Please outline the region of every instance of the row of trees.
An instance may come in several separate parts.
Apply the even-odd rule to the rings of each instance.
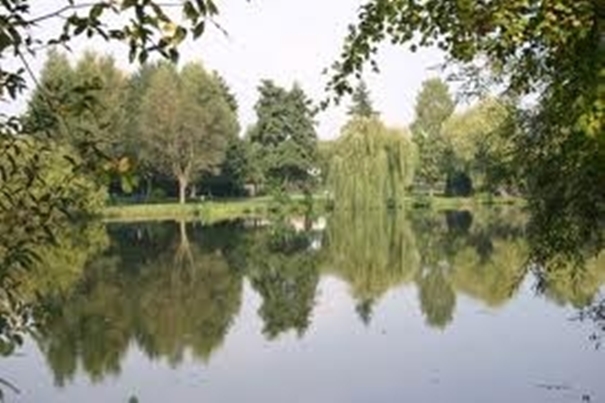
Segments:
[[[386,128],[373,107],[367,87],[363,80],[354,93],[349,113],[351,118],[331,151],[320,150],[315,129],[315,107],[297,83],[288,90],[269,80],[261,82],[256,106],[257,121],[241,136],[237,117],[238,103],[224,80],[217,72],[209,73],[198,63],[190,63],[180,69],[169,63],[146,64],[130,76],[118,68],[111,57],[87,52],[73,67],[64,54],[51,51],[29,104],[25,120],[27,131],[39,140],[50,139],[71,150],[89,166],[107,165],[119,174],[122,187],[149,196],[155,188],[174,195],[174,182],[181,202],[199,192],[223,195],[242,195],[246,184],[255,185],[255,190],[275,187],[308,191],[330,172],[334,174],[328,184],[334,192],[350,192],[345,198],[370,196],[377,200],[398,200],[412,184],[432,190],[446,182],[445,194],[469,195],[474,184],[477,189],[493,192],[500,189],[504,180],[512,187],[506,164],[509,147],[504,131],[514,129],[512,107],[493,99],[486,99],[462,113],[454,113],[455,104],[445,83],[438,79],[425,81],[417,98],[416,119],[408,130]],[[345,181],[354,176],[356,180],[347,185]],[[119,192],[119,188],[113,185],[112,192]]]
[[[90,166],[107,165],[106,172],[117,172],[123,188],[149,194],[154,186],[173,194],[171,184],[176,182],[180,201],[184,202],[188,194],[194,196],[200,187],[206,192],[227,195],[243,194],[244,184],[251,183],[260,186],[267,184],[300,188],[309,185],[316,159],[317,139],[314,120],[314,108],[303,90],[297,84],[288,91],[269,80],[261,82],[256,109],[258,120],[241,139],[237,115],[238,103],[223,78],[217,72],[209,73],[200,63],[190,63],[179,69],[168,62],[143,65],[136,73],[129,75],[118,68],[111,57],[87,53],[73,66],[64,54],[51,51],[29,104],[25,119],[26,131],[39,140],[50,139],[72,150]],[[119,192],[119,188],[112,186],[112,192]]]

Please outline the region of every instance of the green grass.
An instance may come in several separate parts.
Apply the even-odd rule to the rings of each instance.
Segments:
[[[136,204],[106,207],[102,214],[104,219],[108,221],[124,221],[167,220],[184,219],[188,220],[195,219],[210,223],[223,220],[247,217],[260,216],[267,214],[269,203],[267,200],[259,199],[245,199],[240,201],[187,203],[182,205],[177,203],[155,204]]]
[[[105,221],[128,221],[197,220],[207,223],[211,223],[242,218],[266,217],[274,206],[273,199],[269,196],[222,201],[211,201],[182,204],[174,203],[148,204],[131,204],[106,207],[101,215]],[[520,198],[490,198],[478,196],[469,198],[454,198],[419,196],[412,196],[405,199],[406,208],[423,208],[435,210],[462,209],[469,209],[492,205],[523,205],[524,201]],[[289,213],[300,213],[304,212],[303,197],[298,195],[294,195],[289,198],[293,201],[289,207]],[[315,196],[315,212],[325,212],[325,199],[320,196]]]
[[[104,221],[143,221],[154,220],[158,221],[167,220],[197,220],[207,223],[213,223],[228,220],[251,217],[266,217],[275,207],[272,197],[258,197],[224,201],[210,201],[195,203],[180,204],[176,203],[150,204],[132,204],[106,207],[102,213]],[[290,213],[302,212],[304,208],[303,197],[291,197],[292,203],[287,207]],[[316,208],[323,209],[322,199],[316,198]]]
[[[490,197],[483,195],[477,195],[473,197],[448,197],[436,196],[432,197],[424,196],[413,196],[406,198],[405,202],[407,207],[418,208],[424,208],[436,210],[461,209],[470,209],[480,207],[511,205],[518,206],[524,206],[525,200],[519,197]]]

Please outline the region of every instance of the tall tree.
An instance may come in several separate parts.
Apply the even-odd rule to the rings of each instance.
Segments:
[[[213,78],[217,83],[222,94],[230,108],[234,113],[237,113],[239,107],[236,96],[233,93],[230,87],[224,78],[216,71],[213,71]]]
[[[439,78],[432,78],[423,82],[416,99],[415,111],[416,117],[411,129],[415,135],[423,135],[428,137],[440,135],[442,123],[454,112],[455,104],[450,94],[448,85]]]
[[[419,165],[417,171],[418,178],[432,190],[437,182],[443,178],[447,147],[441,133],[442,123],[453,113],[455,105],[450,95],[447,84],[437,77],[423,82],[422,87],[417,97],[415,109],[416,117],[411,127],[414,142],[417,144],[419,152]]]
[[[349,115],[364,117],[368,118],[377,115],[377,113],[374,109],[372,104],[370,92],[364,80],[360,80],[359,84],[355,89],[352,95],[352,104],[348,112]]]
[[[200,64],[188,64],[179,74],[173,66],[162,65],[153,76],[148,90],[145,95],[142,106],[141,129],[141,144],[160,171],[173,176],[178,181],[179,201],[184,204],[188,185],[203,172],[213,170],[222,161],[228,138],[237,132],[237,122],[234,114],[224,98],[217,83],[203,68]]]
[[[249,144],[238,136],[239,132],[239,125],[238,130],[233,132],[227,141],[225,157],[218,168],[218,174],[212,173],[206,174],[201,183],[202,192],[203,191],[213,195],[226,196],[242,196],[245,192],[244,188],[251,162]],[[220,93],[227,103],[232,112],[236,114],[238,110],[238,103],[236,98],[227,82],[218,72],[214,71],[212,74],[220,89]]]
[[[317,135],[315,130],[314,111],[311,102],[302,89],[296,83],[289,92],[270,81],[266,80],[262,82],[259,88],[260,97],[255,106],[257,117],[256,125],[250,130],[249,137],[251,142],[261,147],[258,162],[262,166],[265,173],[265,177],[282,186],[294,185],[300,187],[309,185],[311,179],[310,170],[315,167],[317,152]]]

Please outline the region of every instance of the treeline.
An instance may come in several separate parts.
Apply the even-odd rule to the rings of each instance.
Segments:
[[[350,208],[399,204],[407,193],[436,193],[448,196],[469,196],[476,192],[495,194],[518,194],[523,188],[515,181],[511,136],[517,129],[514,104],[487,97],[461,113],[455,113],[455,103],[446,84],[438,78],[425,81],[417,97],[415,122],[408,128],[395,129],[386,126],[373,106],[368,88],[362,80],[353,94],[349,120],[336,140],[320,142],[317,138],[315,116],[318,109],[297,83],[288,90],[269,80],[262,81],[258,87],[259,97],[255,105],[256,123],[242,132],[238,119],[238,103],[227,82],[216,72],[208,72],[201,63],[189,63],[179,68],[168,62],[143,64],[133,75],[122,71],[111,57],[86,52],[73,66],[64,54],[51,50],[23,120],[26,130],[38,142],[50,140],[78,162],[78,169],[101,187],[108,187],[112,196],[147,201],[178,197],[180,201],[210,196],[235,197],[268,193],[274,190],[311,193],[321,188],[329,190],[339,205]]]
[[[119,69],[112,57],[87,52],[73,66],[64,54],[51,50],[29,104],[24,121],[27,133],[39,141],[51,139],[85,162],[98,183],[109,186],[112,195],[133,195],[143,200],[179,196],[180,201],[201,195],[238,196],[276,186],[302,190],[307,187],[316,162],[317,148],[313,105],[299,85],[285,89],[268,80],[260,84],[258,101],[255,107],[259,121],[241,137],[237,114],[238,104],[226,81],[216,72],[208,72],[201,63],[189,63],[180,68],[168,62],[144,64],[132,75]]]
[[[408,129],[388,128],[381,120],[378,112],[374,110],[367,86],[362,80],[352,94],[353,103],[349,111],[350,119],[337,139],[320,147],[324,162],[328,188],[333,192],[336,204],[352,210],[401,205],[404,195],[426,195],[461,196],[466,197],[479,193],[491,195],[518,195],[524,190],[514,170],[514,137],[519,129],[516,117],[516,107],[514,101],[487,97],[465,110],[456,113],[456,104],[451,95],[447,84],[438,78],[424,81],[416,100],[415,119]]]

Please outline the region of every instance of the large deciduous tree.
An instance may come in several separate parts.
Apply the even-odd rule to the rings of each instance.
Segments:
[[[214,170],[223,159],[228,139],[236,134],[238,129],[236,117],[223,95],[218,82],[199,64],[187,64],[180,73],[173,66],[166,64],[159,67],[152,77],[141,107],[141,145],[150,160],[158,170],[174,177],[178,182],[180,203],[185,202],[187,188],[191,181],[206,171]]]
[[[302,89],[296,84],[289,91],[267,80],[262,82],[259,88],[260,97],[255,106],[257,121],[255,125],[250,131],[248,137],[252,144],[256,144],[258,159],[256,163],[261,165],[266,179],[272,181],[280,186],[290,186],[305,187],[309,185],[311,178],[311,170],[315,168],[317,149],[317,135],[315,130],[314,111],[311,102]]]

